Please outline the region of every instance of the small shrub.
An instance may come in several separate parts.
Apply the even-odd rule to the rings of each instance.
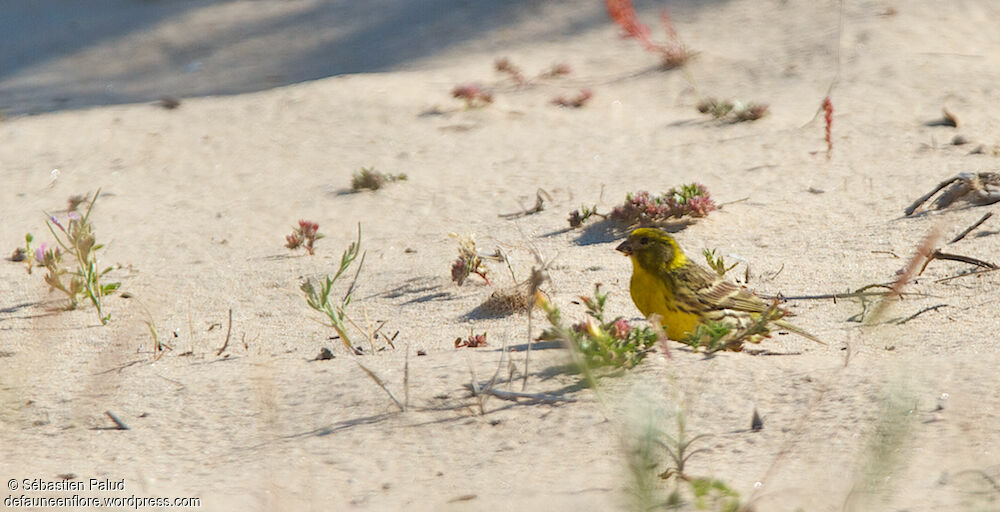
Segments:
[[[607,215],[598,213],[595,207],[570,212],[569,221],[571,227],[579,227],[588,218],[596,215],[604,218],[608,218],[624,226],[645,225],[691,217],[703,217],[717,208],[708,191],[703,185],[693,183],[677,188],[673,188],[663,194],[655,196],[646,191],[626,195],[625,203],[616,207]]]
[[[61,290],[69,300],[69,309],[76,308],[81,297],[89,299],[95,307],[102,326],[106,325],[110,319],[110,315],[104,315],[101,298],[120,288],[120,282],[101,284],[101,278],[112,270],[111,266],[99,271],[97,253],[104,245],[97,244],[93,226],[90,221],[90,216],[100,193],[99,189],[94,195],[85,214],[70,211],[65,227],[55,216],[49,215],[46,225],[55,239],[57,246],[51,247],[46,243],[42,243],[34,252],[35,261],[46,268],[45,282],[53,289]],[[68,255],[73,260],[65,267],[63,259]],[[30,245],[32,235],[26,235],[26,242]]]
[[[708,98],[699,102],[696,107],[700,113],[711,115],[713,118],[732,123],[736,123],[750,121],[754,121],[765,117],[768,113],[768,108],[767,104],[734,102],[726,100],[721,101],[714,98]]]

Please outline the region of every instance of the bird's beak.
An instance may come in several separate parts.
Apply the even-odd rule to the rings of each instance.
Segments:
[[[626,241],[617,246],[615,250],[622,252],[627,256],[631,256],[633,252],[632,247],[627,239]]]

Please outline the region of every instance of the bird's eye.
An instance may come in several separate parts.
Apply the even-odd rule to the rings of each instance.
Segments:
[[[649,243],[650,239],[648,237],[644,237],[640,239],[640,244],[645,245]]]

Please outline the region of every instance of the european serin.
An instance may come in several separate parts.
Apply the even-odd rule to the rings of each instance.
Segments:
[[[658,313],[670,339],[681,341],[688,339],[700,324],[718,323],[730,328],[731,333],[754,332],[745,341],[758,342],[769,334],[768,324],[792,332],[822,344],[819,339],[782,319],[789,312],[775,307],[748,291],[726,280],[714,272],[691,261],[680,248],[674,238],[662,230],[653,228],[640,228],[633,231],[625,242],[615,248],[631,258],[633,266],[630,288],[632,300],[644,316]],[[729,348],[739,349],[741,340],[737,340]]]

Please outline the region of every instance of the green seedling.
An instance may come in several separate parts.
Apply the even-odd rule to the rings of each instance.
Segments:
[[[719,322],[711,321],[699,324],[694,332],[680,342],[690,346],[696,351],[700,348],[709,354],[722,350],[741,351],[744,343],[758,343],[769,335],[770,330],[768,324],[773,321],[781,318],[784,314],[777,306],[777,301],[774,301],[768,309],[763,312],[750,324],[742,327],[734,326]]]
[[[302,283],[300,289],[305,295],[309,307],[326,315],[329,321],[329,325],[335,330],[346,348],[354,353],[358,352],[350,340],[345,323],[348,319],[345,310],[350,304],[354,287],[363,264],[365,252],[361,254],[361,259],[353,281],[342,299],[337,303],[331,300],[330,295],[336,282],[348,269],[359,255],[361,244],[361,228],[359,223],[357,240],[351,243],[342,255],[340,267],[336,274],[331,278],[328,274],[323,280],[316,283],[309,279]]]

